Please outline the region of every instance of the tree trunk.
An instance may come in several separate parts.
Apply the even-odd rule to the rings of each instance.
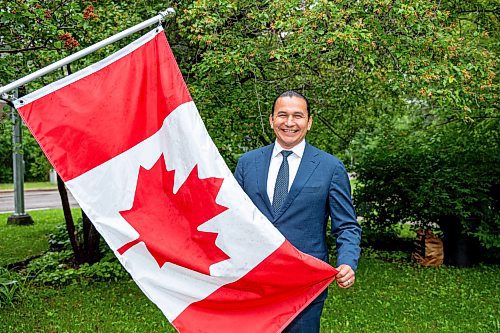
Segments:
[[[463,267],[469,267],[478,262],[478,256],[476,242],[471,237],[466,234],[461,221],[457,217],[451,216],[444,216],[439,219],[439,223],[444,235],[443,243],[444,243],[445,264],[452,266]]]
[[[63,209],[68,236],[74,253],[75,261],[77,264],[81,264],[83,259],[82,251],[78,241],[78,234],[76,229],[74,223],[72,216],[67,192],[64,183],[62,179],[58,173],[57,178],[58,191],[60,195]]]
[[[100,242],[100,236],[96,229],[87,216],[83,210],[81,210],[82,214],[83,232],[83,240],[84,244],[83,245],[85,256],[84,261],[87,263],[92,264],[99,261],[101,259],[100,246],[99,248]]]

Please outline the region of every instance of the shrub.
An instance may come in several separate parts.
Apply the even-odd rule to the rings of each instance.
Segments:
[[[54,251],[71,250],[71,246],[70,241],[68,236],[68,232],[65,225],[57,225],[53,232],[49,233],[48,238],[49,247],[50,251]],[[82,231],[82,223],[77,223],[75,227],[79,235]],[[81,222],[81,218],[77,221]]]
[[[400,120],[372,135],[362,138],[358,142],[358,157],[356,170],[360,184],[356,188],[355,198],[359,214],[365,218],[364,225],[365,229],[383,232],[389,229],[392,225],[403,222],[409,222],[414,225],[429,226],[436,222],[444,233],[446,247],[446,240],[452,233],[456,238],[449,241],[448,246],[457,241],[457,237],[472,237],[479,241],[483,247],[490,249],[500,248],[500,224],[499,203],[500,155],[498,151],[498,136],[494,135],[498,122],[493,121],[474,124],[456,123],[441,127],[429,125],[417,118],[405,123]]]
[[[72,261],[72,252],[69,250],[63,250],[59,252],[48,252],[42,256],[30,262],[25,272],[32,283],[43,285],[65,285],[75,283],[83,283],[93,281],[116,281],[128,278],[128,274],[116,258],[111,252],[100,261],[92,265],[86,264],[79,266],[75,266]]]
[[[50,285],[64,285],[78,282],[99,281],[117,281],[128,277],[128,274],[109,247],[104,241],[102,247],[104,256],[100,261],[91,265],[85,264],[79,266],[74,263],[72,250],[65,225],[58,225],[53,232],[48,235],[50,250],[42,256],[33,260],[29,263],[25,272],[32,281],[37,284]],[[79,234],[82,234],[82,227],[81,218],[75,226]]]

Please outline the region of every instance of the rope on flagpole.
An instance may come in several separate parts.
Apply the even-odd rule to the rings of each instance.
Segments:
[[[164,19],[166,17],[175,13],[174,8],[168,8],[154,17],[114,35],[103,40],[69,56],[51,64],[26,76],[0,88],[0,96],[4,99],[8,99],[8,97],[5,93],[9,92],[17,88],[38,78],[62,67],[91,53],[99,49],[124,38],[132,34],[156,23],[161,23]]]

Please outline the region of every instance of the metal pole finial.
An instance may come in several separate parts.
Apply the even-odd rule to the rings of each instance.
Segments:
[[[175,13],[175,9],[171,7],[170,7],[163,11],[157,14],[161,16],[160,21],[161,23],[165,18],[166,16],[170,15],[174,15]]]

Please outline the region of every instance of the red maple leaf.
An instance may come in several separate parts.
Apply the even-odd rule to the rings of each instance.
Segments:
[[[208,275],[210,265],[230,258],[214,244],[218,233],[198,231],[198,226],[228,209],[216,203],[215,200],[224,179],[216,178],[198,179],[198,167],[195,166],[176,194],[173,193],[174,177],[175,171],[167,171],[163,154],[150,170],[140,167],[133,207],[129,210],[119,212],[139,234],[139,238],[124,245],[117,250],[121,255],[133,246],[142,241],[161,268],[165,262],[170,262]]]

